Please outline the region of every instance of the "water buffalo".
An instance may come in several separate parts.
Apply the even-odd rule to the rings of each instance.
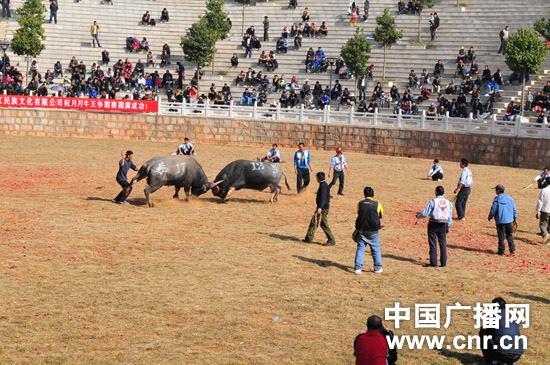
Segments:
[[[285,178],[285,184],[290,191],[286,176],[277,165],[270,163],[242,160],[238,160],[230,163],[220,171],[215,180],[222,183],[212,188],[213,194],[227,201],[233,190],[239,190],[243,188],[257,190],[261,191],[268,187],[271,189],[271,197],[270,202],[277,201],[281,190],[279,183],[283,175]]]
[[[199,163],[191,156],[180,155],[178,156],[156,157],[149,160],[142,165],[139,171],[132,180],[129,189],[132,189],[133,184],[147,177],[148,186],[144,190],[147,201],[150,207],[152,207],[150,194],[158,190],[163,186],[175,186],[175,191],[174,198],[178,198],[180,188],[184,188],[187,201],[191,194],[198,196],[206,192],[221,183],[221,180],[216,183],[209,182],[207,177]]]

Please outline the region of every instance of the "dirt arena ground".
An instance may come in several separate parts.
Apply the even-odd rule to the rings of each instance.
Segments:
[[[314,207],[315,181],[307,192],[297,197],[291,160],[295,149],[283,149],[282,169],[288,175],[291,191],[284,189],[279,203],[268,205],[269,193],[243,190],[234,193],[231,202],[223,203],[210,192],[189,202],[173,200],[170,186],[153,194],[154,208],[148,208],[143,193],[145,180],[136,186],[126,207],[110,201],[120,191],[115,179],[120,150],[133,149],[138,166],[151,157],[173,153],[178,144],[168,143],[81,139],[61,139],[0,136],[1,221],[0,282],[0,363],[8,363],[267,364],[273,363],[354,364],[353,343],[356,335],[365,331],[367,317],[372,314],[384,315],[384,309],[398,302],[414,311],[415,303],[440,303],[442,307],[442,329],[414,329],[414,320],[402,322],[397,334],[464,335],[475,335],[473,311],[454,312],[450,328],[443,328],[445,306],[458,302],[472,307],[501,295],[511,303],[530,304],[530,328],[521,330],[528,338],[528,347],[521,364],[550,364],[550,293],[549,284],[550,246],[541,245],[535,211],[538,189],[522,190],[539,171],[487,166],[471,165],[475,181],[465,222],[454,222],[449,238],[449,262],[446,268],[423,268],[428,259],[426,220],[416,223],[415,213],[422,210],[433,196],[436,183],[425,178],[432,161],[346,153],[351,173],[346,179],[345,195],[332,198],[329,222],[338,241],[335,247],[322,247],[327,238],[318,230],[314,244],[301,243]],[[372,187],[385,212],[381,234],[384,274],[353,274],[355,244],[351,239],[357,203],[366,184]],[[518,206],[517,256],[495,256],[497,245],[495,224],[486,220],[497,182],[504,184]],[[267,151],[262,148],[197,145],[197,158],[208,175],[214,175],[231,160],[254,159]],[[481,364],[479,350],[424,350],[400,350],[400,364]],[[450,198],[461,171],[456,161],[442,161],[446,176],[442,183]],[[327,171],[332,152],[311,151],[314,171]],[[367,249],[364,268],[370,268],[373,262]],[[395,322],[384,322],[392,330]]]

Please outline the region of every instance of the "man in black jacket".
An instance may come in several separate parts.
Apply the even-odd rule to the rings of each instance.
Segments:
[[[360,235],[356,238],[354,233],[354,239],[357,243],[357,247],[355,259],[355,273],[360,275],[363,264],[364,252],[367,245],[371,246],[371,252],[374,263],[373,271],[378,274],[383,273],[381,255],[379,231],[381,227],[380,219],[383,217],[383,210],[382,205],[378,202],[373,200],[374,192],[372,188],[367,186],[364,189],[365,200],[358,202],[358,216],[355,223],[355,228]]]
[[[317,208],[310,222],[306,236],[303,242],[309,243],[313,241],[315,230],[320,219],[320,225],[328,239],[324,246],[332,246],[336,244],[334,236],[328,224],[328,216],[330,205],[330,189],[325,180],[325,172],[318,172],[316,175],[317,182],[319,183],[316,199]]]

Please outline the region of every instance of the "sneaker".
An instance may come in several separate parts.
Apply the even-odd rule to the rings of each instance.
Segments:
[[[506,255],[505,254],[504,252],[497,252],[497,255],[502,256]]]
[[[362,270],[361,269],[357,269],[356,271],[355,269],[355,274],[362,274]]]
[[[122,203],[116,200],[117,199],[112,199],[112,202],[118,204],[122,204]]]
[[[459,221],[463,221],[466,219],[463,217],[461,218],[456,219]]]
[[[125,199],[124,201],[119,204],[124,204],[129,205],[129,201],[128,203]]]
[[[442,180],[441,179],[437,179],[438,182]]]
[[[549,244],[548,242],[550,239],[550,235],[546,235],[543,239],[542,243],[545,244]]]
[[[337,243],[336,242],[332,240],[327,242],[322,246],[333,246]]]
[[[380,274],[383,273],[383,269],[381,268],[378,270],[374,270],[375,275],[376,274]]]

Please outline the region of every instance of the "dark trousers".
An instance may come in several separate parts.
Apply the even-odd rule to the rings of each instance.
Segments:
[[[515,247],[514,240],[512,235],[513,231],[513,226],[511,222],[506,224],[496,224],[497,229],[498,241],[498,253],[505,253],[505,244],[504,240],[507,239],[510,253],[515,253]]]
[[[466,210],[466,206],[470,193],[471,189],[470,187],[466,187],[462,186],[457,195],[456,206],[458,220],[464,218]]]
[[[299,193],[310,184],[310,176],[309,169],[307,168],[297,168],[297,192]]]
[[[493,349],[493,343],[489,340],[487,344],[488,349],[482,348],[482,353],[486,364],[491,364],[495,360],[505,364],[512,364],[516,362],[521,358],[522,354],[503,354],[499,352],[499,349]],[[492,329],[486,329],[482,328],[479,333],[480,338],[483,343],[483,337],[486,336],[492,335]]]
[[[323,230],[329,242],[335,240],[333,233],[328,225],[328,219],[329,209],[322,209],[321,215],[315,214],[311,219],[305,239],[306,241],[310,242],[313,240],[315,231],[317,227],[316,220],[320,220],[320,226]]]
[[[333,179],[329,185],[329,189],[331,189],[335,184],[337,180],[338,178],[339,180],[339,185],[338,194],[342,194],[343,193],[344,185],[344,172],[342,171],[334,171]]]
[[[131,190],[131,188],[129,189],[126,188],[130,187],[130,183],[127,182],[129,181],[120,180],[116,180],[123,189],[122,190],[117,196],[114,200],[119,203],[125,201],[127,198]]]
[[[546,183],[545,179],[540,179],[537,181],[537,185],[539,189],[542,189],[546,187]]]
[[[433,41],[435,39],[436,31],[437,28],[433,27],[430,27],[431,40]]]
[[[498,53],[500,54],[504,54],[504,49],[506,42],[506,40],[505,39],[501,39],[501,42],[500,47]]]
[[[446,243],[447,223],[432,222],[428,222],[428,240],[429,244],[430,266],[437,266],[437,244],[439,241],[440,253],[440,260],[441,266],[446,266],[447,262],[447,247]]]
[[[263,41],[265,42],[269,40],[268,37],[268,29],[263,28],[265,29],[264,30]]]
[[[443,179],[443,174],[440,172],[438,172],[433,175],[432,176],[432,180],[434,181]]]

